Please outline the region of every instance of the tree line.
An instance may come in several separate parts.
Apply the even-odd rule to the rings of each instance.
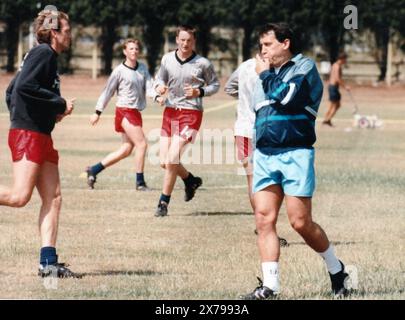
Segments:
[[[2,0],[0,6],[0,21],[5,22],[5,42],[7,53],[6,71],[11,72],[15,71],[15,59],[17,48],[19,27],[24,23],[32,22],[38,13],[45,5],[50,4],[69,14],[72,24],[80,24],[84,26],[94,25],[102,29],[99,41],[103,58],[102,73],[109,74],[112,69],[113,52],[114,45],[119,39],[119,28],[124,25],[138,26],[142,31],[142,39],[147,50],[146,58],[151,72],[155,71],[157,58],[161,53],[164,40],[164,27],[180,24],[190,24],[198,28],[198,51],[204,56],[208,55],[213,38],[212,29],[218,26],[242,29],[243,33],[242,53],[244,60],[248,59],[256,45],[256,29],[264,23],[286,21],[299,31],[303,49],[310,49],[315,38],[328,54],[329,61],[333,62],[344,47],[346,35],[353,31],[345,30],[343,22],[345,18],[344,8],[348,5],[355,5],[358,10],[358,31],[370,31],[377,46],[375,57],[380,69],[379,81],[385,79],[388,44],[394,32],[405,37],[405,0],[292,0],[204,0],[200,1],[188,0],[92,0],[68,1],[56,0],[46,3],[35,0]]]

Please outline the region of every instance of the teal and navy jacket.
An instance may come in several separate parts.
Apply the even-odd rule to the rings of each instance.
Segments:
[[[253,104],[256,115],[255,126],[255,140],[256,146],[263,154],[275,154],[299,148],[311,148],[316,141],[315,126],[315,122],[323,91],[323,85],[316,67],[315,62],[299,53],[282,66],[277,74],[274,68],[262,72],[256,86],[253,98]]]

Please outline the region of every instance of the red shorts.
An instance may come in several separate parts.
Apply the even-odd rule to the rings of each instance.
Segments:
[[[125,131],[123,127],[122,126],[122,122],[124,118],[128,120],[129,123],[135,126],[139,126],[142,127],[142,118],[141,114],[137,109],[118,107],[116,107],[115,120],[115,128],[116,132],[120,132],[124,133]]]
[[[161,136],[167,137],[171,137],[174,135],[178,135],[184,139],[190,142],[194,140],[196,136],[201,125],[202,120],[203,112],[198,110],[181,109],[177,109],[169,107],[166,107],[164,111],[163,118],[161,133]]]
[[[246,161],[252,154],[253,150],[252,141],[250,138],[241,136],[235,136],[235,140],[237,151],[237,159],[242,162]]]
[[[33,131],[21,129],[10,129],[9,132],[8,142],[12,155],[12,161],[15,162],[20,161],[25,155],[26,159],[35,163],[41,165],[45,162],[50,162],[54,164],[58,165],[59,156],[58,151],[53,148],[53,142],[51,136],[49,135]]]

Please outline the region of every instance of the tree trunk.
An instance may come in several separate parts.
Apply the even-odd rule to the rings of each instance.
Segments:
[[[101,44],[101,48],[103,57],[103,62],[104,64],[102,70],[102,74],[107,75],[111,74],[112,70],[113,53],[114,45],[117,39],[116,27],[115,23],[108,23],[102,26]]]
[[[9,20],[11,21],[8,21],[5,34],[6,34],[7,57],[6,71],[11,73],[16,71],[15,70],[15,57],[17,49],[19,24],[13,20]]]
[[[386,76],[387,68],[388,46],[390,38],[389,31],[389,26],[385,25],[378,28],[377,27],[374,31],[377,49],[375,57],[379,67],[380,73],[378,80],[379,81],[384,81]]]
[[[242,53],[243,57],[243,61],[245,61],[251,58],[252,38],[253,29],[255,29],[249,24],[243,26],[243,34],[244,34],[243,38]]]
[[[143,29],[143,41],[147,50],[147,60],[150,74],[153,75],[155,72],[157,60],[159,56],[163,46],[164,40],[164,33],[163,35],[164,27],[164,23],[160,21],[151,21],[149,25],[145,25]]]
[[[330,62],[332,63],[336,62],[337,59],[339,54],[342,49],[343,45],[343,41],[344,31],[342,30],[337,31],[335,30],[329,30],[328,45]]]
[[[211,32],[211,27],[206,25],[204,26],[199,26],[199,28],[200,32],[198,33],[197,46],[199,53],[200,54],[205,57],[209,57],[208,56],[210,49],[211,39],[212,41]]]

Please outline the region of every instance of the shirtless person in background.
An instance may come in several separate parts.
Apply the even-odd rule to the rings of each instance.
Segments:
[[[341,95],[339,91],[340,86],[349,91],[350,87],[346,86],[343,81],[342,76],[342,69],[343,65],[347,63],[347,54],[342,53],[338,56],[338,60],[332,65],[328,88],[330,105],[328,110],[322,123],[329,126],[333,127],[331,120],[341,105]]]

